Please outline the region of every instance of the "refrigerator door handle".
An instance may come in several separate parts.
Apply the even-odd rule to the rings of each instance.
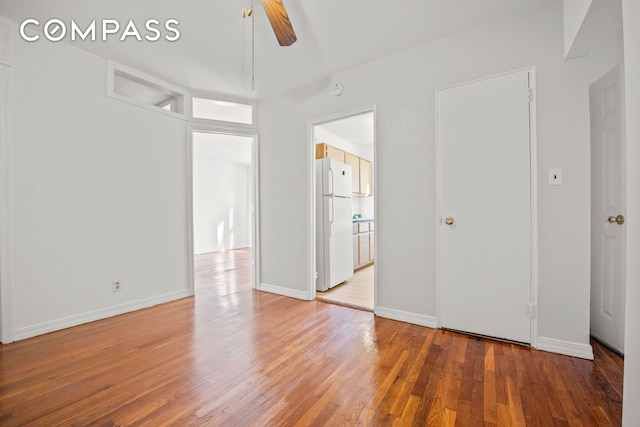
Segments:
[[[330,238],[332,236],[333,224],[335,216],[335,205],[334,198],[332,195],[329,199],[329,203],[331,204],[330,216],[329,225],[329,234]]]
[[[329,190],[330,190],[328,195],[333,196],[334,192],[334,185],[335,183],[334,178],[334,174],[333,169],[332,169],[329,164],[328,172],[329,171],[331,179],[330,182]]]

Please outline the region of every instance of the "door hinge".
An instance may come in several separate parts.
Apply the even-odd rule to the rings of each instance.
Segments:
[[[530,303],[529,306],[529,311],[528,309],[529,314],[529,318],[533,319],[535,316],[535,308],[534,304]]]
[[[534,92],[532,88],[529,88],[528,91],[528,100],[531,104],[532,103],[535,101],[534,96]]]

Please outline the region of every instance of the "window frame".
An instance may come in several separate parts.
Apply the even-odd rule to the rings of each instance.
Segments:
[[[189,118],[186,114],[186,101],[190,98],[187,92],[181,88],[151,76],[129,67],[107,60],[107,73],[106,96],[150,110],[185,120]],[[127,75],[143,84],[169,91],[174,96],[176,96],[179,108],[177,112],[169,110],[131,98],[125,95],[120,94],[115,91],[115,81],[116,73],[123,75]]]
[[[193,123],[215,125],[229,127],[229,126],[242,129],[250,129],[252,130],[257,128],[256,102],[251,100],[238,98],[206,92],[198,91],[189,94],[189,101],[186,110],[188,110],[189,121]],[[196,98],[232,103],[247,105],[251,106],[251,123],[246,123],[213,119],[197,118],[193,116],[193,99]]]

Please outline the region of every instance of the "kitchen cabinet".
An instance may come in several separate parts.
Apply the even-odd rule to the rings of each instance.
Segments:
[[[374,231],[373,221],[364,221],[362,222],[354,223],[353,233],[354,241],[354,270],[356,270],[369,265],[374,262],[374,249],[373,245],[374,235],[373,229]]]
[[[352,193],[360,193],[360,157],[345,152],[344,157],[344,162],[352,167]]]
[[[359,265],[367,264],[370,260],[369,233],[366,233],[362,233],[358,235],[359,241]]]
[[[316,159],[327,158],[332,158],[336,160],[345,163],[345,152],[341,150],[330,145],[324,143],[316,144]]]
[[[369,196],[373,194],[372,167],[371,162],[364,159],[360,159],[359,164],[359,185],[360,189],[359,193],[365,195]]]

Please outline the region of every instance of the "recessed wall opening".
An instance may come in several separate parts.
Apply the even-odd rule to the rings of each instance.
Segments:
[[[192,189],[193,221],[194,289],[195,295],[225,295],[250,290],[254,285],[254,238],[255,234],[254,199],[255,191],[253,161],[254,137],[231,135],[219,133],[193,131],[192,136]],[[225,274],[226,280],[220,280],[221,274]]]
[[[186,96],[183,90],[177,87],[131,68],[108,61],[107,64],[107,95],[113,98],[130,103],[159,112],[168,113],[184,118],[185,116],[185,100]]]

